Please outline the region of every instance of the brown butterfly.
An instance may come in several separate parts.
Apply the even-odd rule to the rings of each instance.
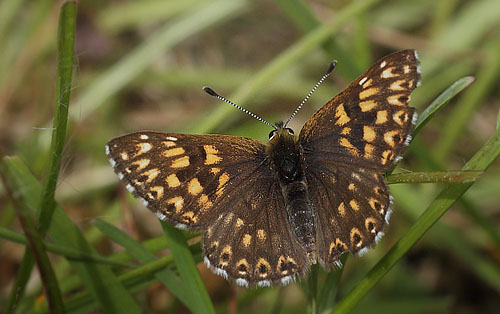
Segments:
[[[416,110],[408,105],[411,92],[419,85],[420,75],[419,61],[414,50],[404,50],[389,55],[380,60],[313,115],[306,123],[297,137],[287,125],[298,109],[294,113],[286,123],[280,122],[273,125],[259,118],[273,128],[267,144],[248,138],[223,135],[195,135],[144,131],[115,138],[106,145],[106,152],[115,171],[131,193],[138,198],[161,219],[179,228],[203,232],[204,262],[217,274],[235,280],[238,285],[268,286],[276,282],[287,284],[307,272],[311,264],[319,261],[324,267],[341,266],[339,256],[346,252],[363,254],[380,239],[389,220],[392,202],[383,174],[398,160],[411,139],[410,133],[416,120]],[[335,63],[301,104],[332,71]],[[207,87],[207,93],[231,103]]]

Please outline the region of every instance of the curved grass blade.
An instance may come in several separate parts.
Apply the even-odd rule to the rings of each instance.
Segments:
[[[392,174],[386,178],[387,184],[406,183],[463,183],[467,183],[476,181],[483,173],[483,171],[470,171],[461,170],[459,171],[440,171],[420,172],[416,172],[400,173]]]
[[[59,174],[62,152],[65,140],[67,119],[71,90],[72,75],[74,55],[74,45],[76,22],[76,2],[67,2],[62,5],[59,20],[58,47],[58,59],[57,70],[55,112],[50,153],[50,167],[46,182],[44,186],[41,199],[36,213],[40,237],[43,238],[46,233],[50,223],[55,206],[54,195]],[[7,308],[9,313],[15,305],[16,300],[22,297],[26,285],[34,265],[34,259],[31,257],[32,251],[26,249],[21,265],[22,272],[18,273]]]
[[[47,252],[50,252],[59,255],[64,256],[65,258],[77,261],[86,262],[96,263],[113,266],[126,267],[126,268],[135,267],[135,265],[125,263],[120,261],[114,260],[98,255],[87,254],[74,249],[70,247],[64,246],[43,240],[43,244]],[[0,238],[6,239],[14,242],[26,245],[29,243],[25,236],[16,232],[10,230],[6,228],[0,227]]]
[[[475,80],[475,78],[471,76],[467,76],[462,78],[458,80],[445,90],[420,114],[416,123],[415,130],[413,131],[413,135],[416,135],[425,124],[454,97],[463,90],[472,84]]]
[[[466,183],[464,184],[451,184],[446,186],[442,191],[434,200],[411,228],[368,273],[354,289],[350,291],[346,297],[338,304],[333,313],[346,313],[353,309],[355,306],[371,289],[404,255],[439,219],[474,183]],[[485,171],[500,154],[500,132],[496,132],[474,156],[469,161],[464,167],[463,170]]]
[[[190,294],[192,305],[194,309],[194,313],[215,313],[215,310],[196,266],[195,261],[183,234],[181,231],[163,222],[161,222],[162,227],[170,248],[180,275]]]
[[[102,220],[98,219],[95,222],[96,227],[111,238],[114,241],[123,247],[142,264],[150,263],[156,261],[158,258],[143,247],[135,240],[125,233],[114,226]],[[154,274],[155,277],[164,283],[173,294],[189,309],[194,312],[197,309],[192,306],[194,303],[190,292],[185,285],[175,273],[166,267],[162,270]]]

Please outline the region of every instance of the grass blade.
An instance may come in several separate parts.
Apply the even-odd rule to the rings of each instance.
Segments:
[[[467,76],[458,80],[449,87],[438,96],[419,116],[413,134],[416,135],[425,124],[454,97],[463,90],[472,84],[475,80],[475,78],[471,76]]]
[[[392,174],[386,178],[387,184],[406,183],[437,183],[441,182],[450,183],[467,183],[475,181],[482,175],[483,171],[467,171],[461,170],[459,171],[442,171],[420,172],[416,172],[400,173]]]
[[[162,227],[163,229],[180,275],[190,294],[192,308],[195,308],[194,313],[215,313],[215,310],[196,266],[196,264],[185,239],[183,233],[179,230],[165,223],[161,222]]]

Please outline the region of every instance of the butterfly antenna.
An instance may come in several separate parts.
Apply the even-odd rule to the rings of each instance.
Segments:
[[[323,82],[332,72],[336,66],[337,62],[335,59],[334,61],[332,61],[327,71],[311,90],[293,113],[289,119],[288,119],[284,125],[285,128],[288,124],[295,116],[301,108],[308,100],[315,91]]]
[[[278,129],[274,125],[265,120],[253,113],[247,110],[227,99],[223,97],[218,94],[212,89],[208,87],[203,87],[203,90],[208,94],[235,107],[244,112],[248,114],[259,121],[260,121],[268,125],[274,129]]]

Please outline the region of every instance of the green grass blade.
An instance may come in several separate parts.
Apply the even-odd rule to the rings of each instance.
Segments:
[[[133,265],[103,257],[99,255],[91,255],[81,252],[70,247],[64,246],[57,244],[51,242],[43,241],[43,244],[46,250],[51,253],[63,256],[68,259],[71,259],[77,261],[84,261],[94,263],[98,263],[106,265],[124,267],[136,267]],[[14,242],[26,245],[28,244],[27,238],[23,235],[5,228],[0,227],[0,238],[6,239]]]
[[[1,177],[8,195],[12,202],[17,213],[18,218],[20,222],[29,244],[31,254],[32,254],[37,264],[46,297],[48,301],[49,307],[51,313],[64,313],[64,307],[60,290],[55,273],[50,262],[41,237],[39,233],[34,219],[18,193],[14,194],[12,190],[18,188],[15,186],[9,186],[8,182],[12,184],[14,182],[8,180],[2,175]],[[7,171],[6,169],[1,172],[5,174]]]
[[[152,61],[164,54],[176,45],[187,38],[204,30],[211,26],[237,14],[248,3],[243,0],[235,0],[231,1],[221,0],[216,1],[211,1],[200,7],[194,7],[191,13],[185,15],[166,25],[148,38],[147,40],[119,61],[111,68],[96,78],[88,88],[78,98],[70,114],[73,119],[81,119],[86,117],[100,106],[104,104],[110,97],[122,89],[145,70],[150,65]]]
[[[95,224],[97,228],[107,235],[117,243],[123,247],[142,264],[150,263],[158,259],[155,255],[151,253],[142,246],[135,240],[114,226],[102,220],[96,220]],[[168,268],[166,268],[159,272],[155,273],[155,277],[164,283],[174,295],[192,311],[196,311],[196,308],[192,306],[196,302],[193,302],[191,292],[187,289],[185,285],[175,273]]]
[[[287,69],[305,55],[318,47],[328,38],[340,30],[343,25],[359,13],[367,10],[380,1],[378,0],[368,0],[364,1],[355,1],[343,9],[339,11],[337,15],[328,22],[318,27],[314,30],[310,32],[303,38],[295,43],[283,52],[255,75],[249,82],[243,85],[233,94],[228,98],[250,110],[253,105],[245,103],[254,95],[261,92],[275,77],[286,72]],[[210,133],[216,128],[228,122],[229,118],[235,111],[233,107],[229,106],[218,106],[216,109],[205,115],[203,121],[200,121],[197,125],[190,129],[190,133]]]
[[[184,283],[191,294],[192,308],[195,308],[194,313],[215,313],[215,310],[197,268],[193,256],[190,251],[182,231],[179,230],[165,223],[161,222],[162,226],[178,270]]]
[[[467,171],[461,170],[459,171],[440,171],[422,172],[418,172],[398,173],[389,175],[386,180],[388,184],[405,183],[437,183],[441,182],[448,183],[467,183],[475,181],[482,175],[483,171]]]
[[[141,310],[135,301],[120,283],[108,266],[80,262],[68,260],[72,267],[79,276],[92,295],[98,302],[102,310],[107,313],[141,313]],[[20,193],[24,201],[30,209],[36,208],[40,201],[42,187],[21,159],[17,157],[5,157],[2,161],[2,169],[8,180],[12,181],[11,186],[17,186],[13,193]],[[52,219],[48,234],[53,242],[63,246],[73,247],[86,254],[95,255],[95,251],[81,233],[79,229],[59,206],[56,206]]]
[[[348,313],[371,289],[404,255],[439,219],[474,183],[467,183],[465,184],[455,184],[446,186],[438,196],[434,200],[411,228],[369,272],[353,290],[338,304],[333,313]],[[463,170],[468,170],[485,171],[492,162],[497,158],[500,153],[500,132],[496,132],[470,160],[464,167]]]
[[[71,89],[72,75],[74,52],[74,44],[76,21],[76,2],[65,2],[61,8],[59,22],[58,45],[58,58],[56,88],[55,115],[54,119],[52,136],[49,173],[42,193],[42,197],[36,213],[38,224],[38,229],[41,237],[43,238],[50,224],[55,205],[54,195],[59,173],[62,152],[65,140],[67,119]],[[9,309],[14,305],[13,301],[23,295],[25,285],[27,284],[28,274],[19,273],[20,278],[16,279],[9,302]],[[33,266],[33,258],[29,256],[33,252],[27,249],[21,263],[21,268],[30,273]]]
[[[469,86],[475,81],[475,77],[468,76],[458,80],[449,87],[438,96],[419,116],[413,134],[416,135],[424,125],[452,99],[459,93],[463,90]]]

